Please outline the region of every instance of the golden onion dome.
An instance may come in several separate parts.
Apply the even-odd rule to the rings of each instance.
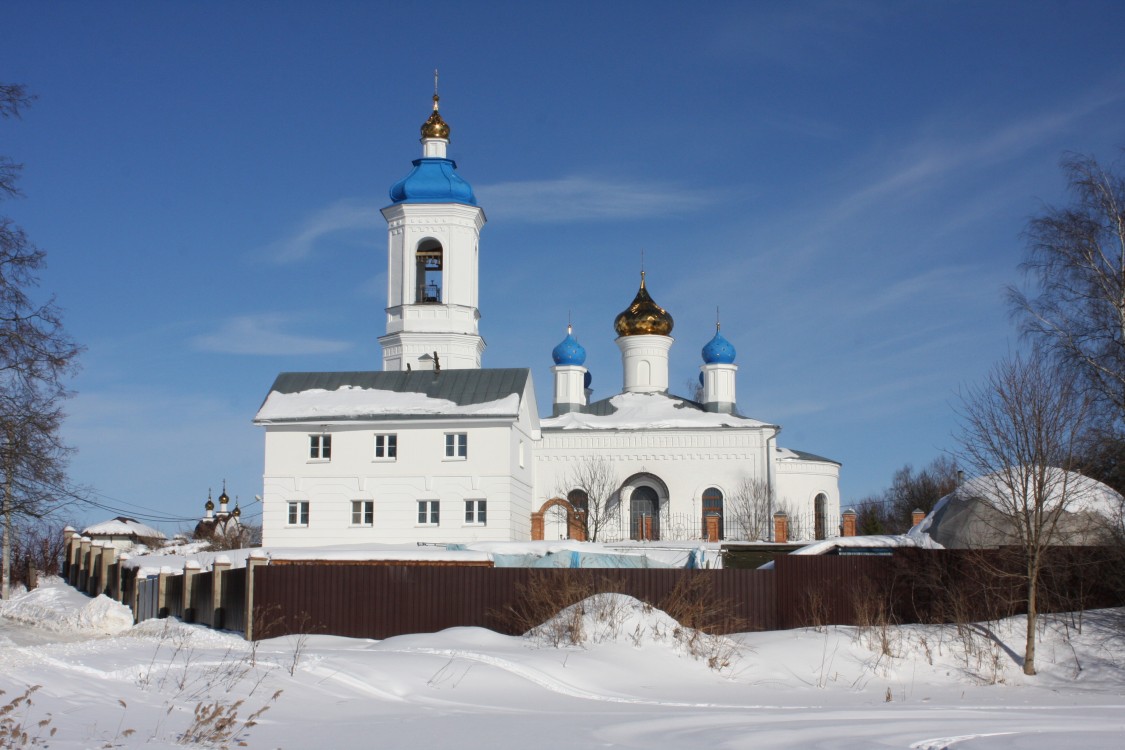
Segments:
[[[449,125],[440,116],[438,103],[440,97],[435,93],[433,96],[433,111],[429,118],[425,121],[421,127],[421,138],[436,138],[448,140],[450,133]]]
[[[205,504],[205,509],[209,511],[213,511],[215,507],[213,500],[209,498]]]
[[[656,304],[646,289],[644,271],[642,271],[640,287],[631,305],[617,316],[614,324],[615,330],[619,336],[644,335],[670,335],[674,324],[672,316],[663,308]]]

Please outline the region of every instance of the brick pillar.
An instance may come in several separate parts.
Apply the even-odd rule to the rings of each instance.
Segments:
[[[245,619],[243,626],[246,640],[251,641],[255,639],[254,626],[254,579],[257,569],[268,564],[268,555],[260,549],[252,551],[247,559],[244,615]]]
[[[182,604],[181,608],[183,621],[189,623],[195,622],[195,609],[193,605],[194,585],[194,579],[200,573],[201,567],[198,561],[192,560],[187,560],[184,565],[183,576]]]
[[[916,526],[923,521],[926,515],[926,512],[920,509],[915,509],[912,513],[912,525]]]
[[[853,537],[857,535],[857,512],[848,507],[841,515],[841,535],[845,537]]]
[[[575,510],[568,513],[568,535],[571,540],[578,541],[587,541],[585,526],[586,516],[586,512],[579,510]]]
[[[709,513],[704,516],[706,540],[709,542],[718,542],[719,538],[720,516],[716,513]]]
[[[213,580],[212,585],[212,621],[209,625],[215,629],[225,628],[223,602],[223,574],[231,568],[231,562],[226,555],[216,558],[212,565]]]
[[[544,513],[540,511],[531,513],[531,540],[536,541],[543,541],[545,532],[544,527]]]
[[[783,511],[778,511],[773,515],[774,527],[774,537],[773,541],[777,543],[784,543],[788,542],[788,529],[789,523],[788,514]]]

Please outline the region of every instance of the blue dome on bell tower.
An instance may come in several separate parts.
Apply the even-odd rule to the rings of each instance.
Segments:
[[[702,357],[705,364],[731,364],[735,361],[736,351],[734,347],[720,332],[717,325],[714,337],[702,348]]]
[[[586,359],[586,351],[578,341],[573,337],[571,326],[568,325],[567,334],[566,338],[555,347],[552,352],[552,358],[556,365],[565,366],[583,366]]]

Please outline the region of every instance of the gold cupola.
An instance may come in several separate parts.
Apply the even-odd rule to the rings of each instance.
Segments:
[[[439,95],[435,92],[433,96],[433,111],[430,116],[421,127],[421,138],[426,139],[433,138],[449,140],[450,132],[449,126],[440,115],[439,110]]]
[[[619,336],[650,335],[670,336],[674,323],[672,316],[663,308],[656,304],[646,289],[645,272],[642,270],[640,287],[631,305],[616,317],[614,327]]]

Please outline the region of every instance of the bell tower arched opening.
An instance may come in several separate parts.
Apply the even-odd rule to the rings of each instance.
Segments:
[[[416,254],[416,288],[415,303],[420,304],[440,304],[442,300],[442,289],[444,262],[443,248],[440,242],[434,239],[427,239],[420,242]]]

